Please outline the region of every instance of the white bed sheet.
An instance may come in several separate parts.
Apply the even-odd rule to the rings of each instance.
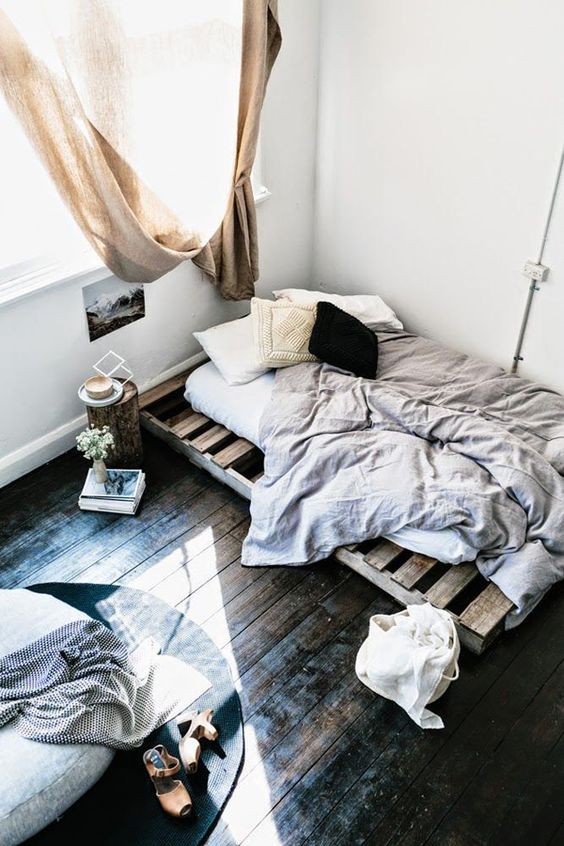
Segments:
[[[259,425],[262,414],[269,402],[274,382],[274,371],[270,370],[252,381],[237,385],[229,385],[211,360],[194,371],[187,378],[185,396],[193,409],[206,415],[238,435],[259,446]]]
[[[191,373],[186,382],[185,398],[195,410],[211,418],[239,436],[245,438],[260,447],[260,418],[270,400],[274,382],[274,371],[270,371],[250,382],[239,385],[229,385],[212,362],[208,362]],[[433,557],[446,563],[455,564],[476,559],[477,552],[466,544],[453,529],[447,529],[435,532],[405,527],[397,532],[386,536],[390,540],[409,550]]]

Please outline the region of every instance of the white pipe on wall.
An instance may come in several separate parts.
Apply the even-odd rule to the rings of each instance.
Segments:
[[[532,305],[533,297],[540,289],[535,280],[531,280],[517,342],[511,369],[511,373],[517,373],[520,361],[523,360],[521,353]],[[542,265],[545,249],[557,199],[560,184],[564,163],[564,148],[563,146],[560,156],[559,164],[553,188],[548,212],[545,224],[543,235],[536,262],[537,265]]]

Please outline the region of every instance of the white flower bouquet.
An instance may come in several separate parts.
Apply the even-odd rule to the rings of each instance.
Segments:
[[[96,461],[103,461],[107,458],[108,453],[115,445],[114,438],[107,425],[101,429],[92,427],[83,430],[76,438],[78,451],[83,453],[86,459]]]
[[[107,482],[108,478],[108,473],[104,460],[107,456],[109,451],[114,448],[115,442],[109,426],[104,426],[100,429],[92,426],[76,436],[76,447],[78,451],[84,453],[84,457],[94,462],[94,472],[96,475],[96,481],[101,482]]]

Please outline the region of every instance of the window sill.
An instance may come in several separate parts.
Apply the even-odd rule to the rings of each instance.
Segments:
[[[66,261],[56,261],[21,275],[9,281],[0,284],[0,307],[19,301],[42,291],[60,285],[80,280],[83,283],[90,283],[99,281],[112,275],[111,271],[106,267],[92,251],[85,251],[84,253]],[[255,204],[259,205],[271,197],[271,193],[266,187],[262,186],[254,194]]]
[[[51,263],[21,275],[0,285],[0,307],[26,298],[37,293],[55,286],[78,280],[85,282],[95,282],[110,276],[111,272],[102,264],[97,256],[92,253],[85,253],[70,260]]]

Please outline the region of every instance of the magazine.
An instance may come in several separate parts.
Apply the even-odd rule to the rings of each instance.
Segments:
[[[138,497],[143,475],[142,470],[122,469],[107,469],[108,479],[104,482],[98,482],[92,467],[88,472],[84,486],[80,497],[95,500],[112,500],[116,502],[129,503],[134,502]]]
[[[133,501],[129,500],[120,501],[112,498],[102,498],[80,497],[78,503],[81,510],[106,512],[126,514],[132,515],[136,513],[142,495],[145,489],[145,481],[144,475],[139,489],[137,498]]]

